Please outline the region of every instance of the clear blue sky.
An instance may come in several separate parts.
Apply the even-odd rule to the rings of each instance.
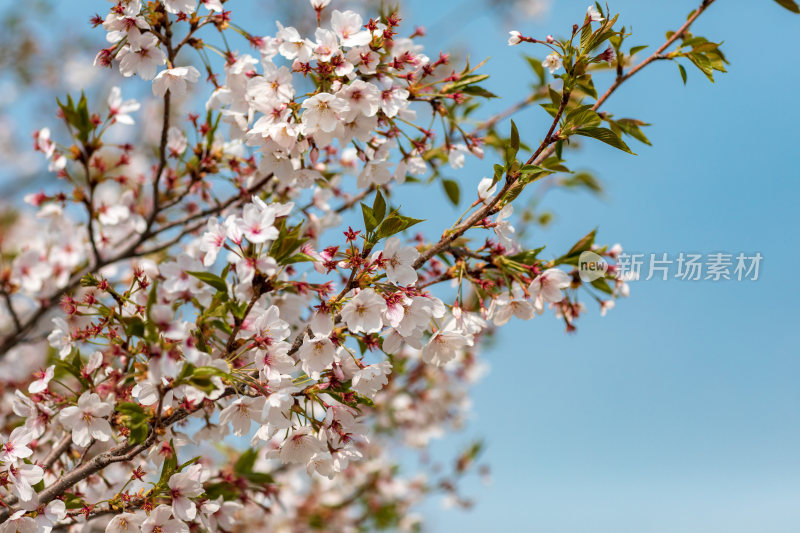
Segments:
[[[489,445],[482,459],[493,467],[493,483],[488,488],[476,480],[467,483],[465,493],[479,503],[473,512],[442,511],[435,503],[425,508],[431,531],[470,533],[490,530],[557,533],[794,532],[800,519],[800,364],[796,326],[798,291],[792,272],[800,260],[794,204],[800,192],[800,174],[796,161],[800,112],[794,100],[800,81],[796,48],[800,21],[770,0],[719,0],[695,27],[711,40],[724,40],[731,71],[712,85],[695,69],[689,69],[689,86],[684,88],[674,64],[656,64],[632,80],[609,100],[606,111],[654,123],[647,133],[655,147],[635,145],[636,158],[597,143],[570,157],[571,167],[594,169],[607,186],[607,198],[601,201],[582,194],[555,193],[547,202],[560,215],[552,228],[534,238],[556,253],[597,225],[599,240],[639,252],[760,252],[764,257],[758,282],[639,282],[605,319],[592,306],[580,322],[578,334],[568,336],[551,314],[526,323],[512,321],[496,344],[484,353],[492,372],[474,389],[475,414],[466,430],[434,446],[444,453],[477,437]],[[404,18],[415,25],[448,17],[426,41],[431,55],[453,43],[468,43],[475,56],[490,56],[488,88],[510,102],[524,97],[530,71],[521,57],[523,49],[506,47],[507,31],[514,28],[532,36],[563,35],[582,18],[587,0],[557,0],[546,19],[512,26],[471,8],[476,0],[410,0]],[[611,6],[635,32],[630,44],[661,44],[666,30],[676,28],[696,4],[694,0],[661,1],[617,0]],[[407,206],[440,228],[458,214],[422,194]],[[535,144],[549,122],[543,110],[530,108],[516,119],[524,139]],[[463,181],[463,190],[472,190],[494,161],[488,160],[452,175]],[[80,0],[87,13],[106,10],[108,2]],[[272,31],[272,21],[263,21],[264,31]]]

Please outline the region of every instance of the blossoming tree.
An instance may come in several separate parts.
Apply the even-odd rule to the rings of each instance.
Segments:
[[[727,65],[719,44],[689,32],[715,0],[704,0],[649,56],[625,44],[630,34],[606,8],[591,6],[562,37],[534,38],[512,31],[508,42],[547,56],[531,62],[534,92],[495,116],[475,121],[481,102],[496,97],[482,86],[481,67],[442,54],[430,59],[416,40],[423,30],[405,31],[397,11],[365,16],[316,0],[305,7],[318,29],[310,36],[278,23],[275,35],[254,35],[238,24],[235,3],[222,0],[120,0],[95,21],[109,41],[94,63],[149,81],[160,114],[155,124],[138,116],[143,106],[115,86],[102,102],[69,95],[57,102],[63,134],[41,127],[33,140],[59,182],[26,198],[37,216],[22,214],[3,231],[0,284],[3,305],[0,390],[0,530],[30,532],[75,526],[111,532],[418,530],[421,522],[412,509],[428,494],[441,490],[463,504],[456,481],[476,463],[477,444],[457,456],[452,473],[408,476],[396,458],[400,447],[423,448],[443,431],[459,425],[468,406],[467,388],[480,374],[479,348],[484,336],[512,320],[554,313],[571,331],[590,297],[604,313],[628,288],[612,265],[621,248],[596,244],[594,231],[554,254],[519,237],[531,217],[514,218],[514,206],[538,181],[591,182],[570,173],[565,159],[580,137],[631,153],[629,140],[648,143],[641,120],[617,117],[601,109],[619,86],[657,60],[676,62],[684,79],[690,64],[711,79]],[[416,233],[419,213],[396,202],[397,192],[409,183],[441,183],[449,200],[466,208],[461,218],[434,235]],[[509,117],[538,102],[551,116],[539,139],[524,143]],[[604,277],[584,283],[575,268],[582,253],[590,250],[612,263]],[[467,156],[484,160],[488,178],[443,179],[443,167],[461,168]],[[144,137],[119,138],[118,125],[142,122],[142,129],[157,129],[155,146]],[[599,93],[593,76],[608,71],[611,85]],[[783,7],[800,12],[793,0],[780,0]]]

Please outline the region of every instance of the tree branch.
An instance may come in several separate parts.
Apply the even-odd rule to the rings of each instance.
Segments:
[[[423,252],[419,258],[414,262],[413,267],[418,270],[430,259],[441,252],[451,243],[487,216],[493,213],[494,208],[517,181],[518,177],[507,180],[503,187],[492,200],[488,202],[465,221],[449,231],[435,244]],[[627,80],[660,57],[663,52],[686,33],[691,26],[699,17],[715,0],[704,0],[701,4],[682,26],[661,46],[650,56],[628,72],[617,79],[594,105],[592,109],[596,110]],[[565,99],[562,94],[561,106],[547,136],[536,151],[528,160],[527,164],[539,164],[554,152],[553,140],[559,137],[560,132],[553,134],[565,106]]]

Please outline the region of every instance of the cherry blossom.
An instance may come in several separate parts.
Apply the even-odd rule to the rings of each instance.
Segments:
[[[445,364],[452,360],[456,355],[458,351],[473,344],[472,336],[453,329],[441,329],[434,333],[422,351],[422,357],[425,362],[440,366]]]
[[[8,479],[11,483],[14,491],[22,502],[29,502],[33,500],[36,495],[33,486],[39,483],[44,477],[44,471],[40,466],[31,464],[19,463],[20,464],[10,466],[8,470]]]
[[[328,337],[318,337],[310,338],[307,334],[298,352],[298,354],[303,371],[314,379],[319,379],[320,373],[330,367],[334,360],[335,352],[335,347]]]
[[[34,377],[38,378],[28,386],[28,392],[32,394],[37,394],[46,390],[50,381],[54,378],[55,365],[52,365],[43,371],[37,373]]]
[[[523,320],[529,320],[535,316],[535,309],[522,292],[520,286],[515,286],[511,294],[503,293],[492,301],[489,313],[493,321],[496,326],[501,326],[507,323],[513,316]]]
[[[31,456],[33,452],[27,445],[35,438],[26,427],[18,427],[13,430],[6,440],[0,434],[0,442],[4,441],[0,446],[0,462],[7,463],[11,463]]]
[[[543,67],[548,69],[551,74],[555,73],[562,65],[562,59],[560,55],[556,53],[550,53],[545,59],[542,63]]]
[[[511,204],[507,204],[496,217],[494,231],[502,245],[508,248],[512,247],[514,243],[512,238],[515,232],[515,229],[508,220],[513,214],[513,207]]]
[[[367,366],[357,372],[352,379],[354,390],[363,396],[370,398],[374,398],[375,394],[385,385],[388,383],[388,376],[391,372],[391,365],[388,361],[384,361],[378,364]]]
[[[53,328],[47,339],[50,345],[57,350],[61,359],[63,359],[72,352],[73,344],[69,326],[63,318],[57,317],[52,318]]]
[[[122,101],[121,91],[120,87],[116,86],[111,89],[108,98],[109,115],[113,118],[113,120],[122,124],[130,125],[134,125],[134,120],[129,114],[139,110],[142,105],[134,99]]]
[[[199,496],[204,493],[204,489],[201,480],[203,465],[195,464],[188,468],[186,472],[177,473],[171,476],[167,484],[169,488],[172,499],[172,511],[175,517],[180,520],[189,521],[193,520],[196,515],[196,505],[191,499]]]
[[[335,9],[331,16],[331,25],[333,30],[338,36],[342,45],[347,47],[362,46],[369,44],[372,39],[370,32],[362,29],[363,20],[361,16],[354,12],[350,11],[341,12]]]
[[[602,22],[604,19],[601,14],[594,5],[590,5],[587,9],[587,16],[591,21],[596,22]]]
[[[571,277],[564,271],[557,269],[548,269],[534,279],[531,283],[528,288],[529,293],[535,298],[542,297],[545,302],[557,303],[563,300],[564,296],[561,290],[570,286],[571,282]]]
[[[189,533],[189,528],[184,522],[172,518],[172,508],[166,505],[159,505],[151,511],[148,517],[142,522],[140,527],[142,533]]]
[[[112,430],[109,422],[105,418],[113,411],[113,405],[102,401],[99,395],[87,391],[80,396],[76,406],[68,406],[60,411],[60,421],[66,427],[71,429],[73,442],[78,446],[84,447],[90,445],[92,438],[102,442],[108,441],[112,435]]]
[[[417,281],[418,277],[416,271],[413,267],[413,263],[420,255],[418,251],[413,247],[403,245],[399,238],[393,237],[386,240],[383,251],[376,254],[373,259],[380,259],[385,266],[386,274],[390,282],[400,286],[407,286]]]
[[[348,329],[354,333],[364,332],[365,333],[376,333],[380,331],[383,325],[381,315],[387,308],[385,300],[372,289],[365,289],[353,297],[342,309],[342,317],[347,325]]]
[[[152,83],[152,90],[154,95],[163,97],[168,90],[174,97],[181,98],[187,94],[188,84],[197,82],[200,76],[199,70],[192,66],[186,67],[177,67],[163,70],[156,75]]]
[[[167,11],[167,12],[175,14],[180,13],[188,14],[193,13],[197,5],[197,0],[163,0],[164,5]]]
[[[311,428],[304,426],[292,430],[280,448],[280,458],[282,462],[289,464],[295,463],[306,464],[315,454],[324,450],[324,445],[317,436],[313,434]]]
[[[120,62],[119,67],[121,72],[125,77],[129,77],[135,74],[139,75],[142,79],[151,80],[155,77],[157,68],[166,62],[166,56],[162,50],[158,47],[158,40],[154,35],[147,33],[135,37],[131,36],[127,45],[122,48],[117,56]]]
[[[346,100],[335,95],[327,93],[319,93],[304,101],[301,107],[305,110],[302,116],[302,120],[307,132],[312,134],[319,130],[323,132],[329,133],[335,130],[343,116],[350,108]]]
[[[113,517],[106,526],[105,533],[138,533],[142,524],[146,517],[144,514],[123,512]]]

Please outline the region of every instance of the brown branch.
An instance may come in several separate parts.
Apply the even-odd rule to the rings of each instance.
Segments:
[[[71,432],[68,431],[56,445],[48,454],[43,461],[42,465],[41,465],[44,470],[48,470],[59,458],[64,453],[72,446],[72,437]]]
[[[54,483],[40,492],[38,496],[40,505],[45,505],[65,492],[79,482],[102,470],[111,464],[121,462],[129,461],[152,446],[157,440],[158,432],[155,427],[151,426],[148,436],[143,443],[134,444],[127,440],[108,451],[100,453],[84,464],[66,473]],[[203,403],[191,409],[179,408],[170,416],[163,420],[162,427],[167,427],[171,426],[203,408]],[[0,511],[0,524],[11,515],[11,509],[5,508]],[[229,386],[217,400],[229,397],[235,393],[234,389]]]
[[[14,324],[16,331],[19,331],[22,327],[18,316],[15,310],[14,310],[11,298],[8,292],[4,290],[2,293],[6,306]]]
[[[617,89],[621,85],[631,77],[656,60],[663,59],[662,53],[679,39],[682,38],[696,20],[715,0],[704,0],[701,4],[678,30],[663,44],[651,55],[626,73],[618,77],[605,93],[599,98],[592,108],[593,110],[597,110]]]
[[[439,242],[423,252],[412,265],[414,269],[419,269],[430,259],[444,250],[454,241],[473,226],[491,214],[497,205],[518,180],[518,176],[509,174],[503,188],[489,201],[476,211],[466,220],[444,234]],[[564,89],[560,106],[555,116],[547,135],[531,158],[528,164],[542,153],[553,141],[554,132],[569,100],[570,93],[569,89]]]
[[[260,189],[271,179],[272,175],[270,174],[242,193],[236,194],[224,202],[216,206],[143,234],[128,247],[114,257],[101,260],[98,264],[83,269],[74,274],[66,286],[60,289],[48,297],[36,311],[26,319],[14,333],[6,337],[0,345],[0,358],[12,348],[24,340],[24,338],[53,307],[63,295],[78,287],[82,278],[87,274],[96,272],[108,265],[130,258],[144,256],[161,251],[179,242],[181,238],[202,226],[205,222],[198,224],[183,232],[177,237],[167,242],[146,250],[137,251],[140,246],[150,239],[178,226],[200,218],[207,218],[223,211],[237,202],[246,199],[246,195],[255,193]]]
[[[541,91],[530,94],[524,99],[505,110],[494,115],[482,122],[476,125],[473,135],[481,131],[490,129],[501,121],[525,109],[535,102],[541,92]]]
[[[441,252],[451,243],[487,216],[493,213],[494,208],[517,181],[518,177],[509,176],[505,184],[495,197],[472,215],[465,221],[449,231],[435,244],[423,252],[413,265],[414,269],[419,269],[430,259]],[[592,109],[597,110],[622,84],[661,56],[663,52],[687,32],[690,27],[697,19],[715,0],[703,0],[701,4],[682,26],[661,46],[650,56],[621,77],[617,79],[594,105]],[[561,106],[547,136],[536,151],[528,160],[527,164],[539,164],[555,152],[554,140],[559,138],[562,131],[554,132],[565,106],[565,100],[568,101],[568,95],[565,91],[562,95]]]

